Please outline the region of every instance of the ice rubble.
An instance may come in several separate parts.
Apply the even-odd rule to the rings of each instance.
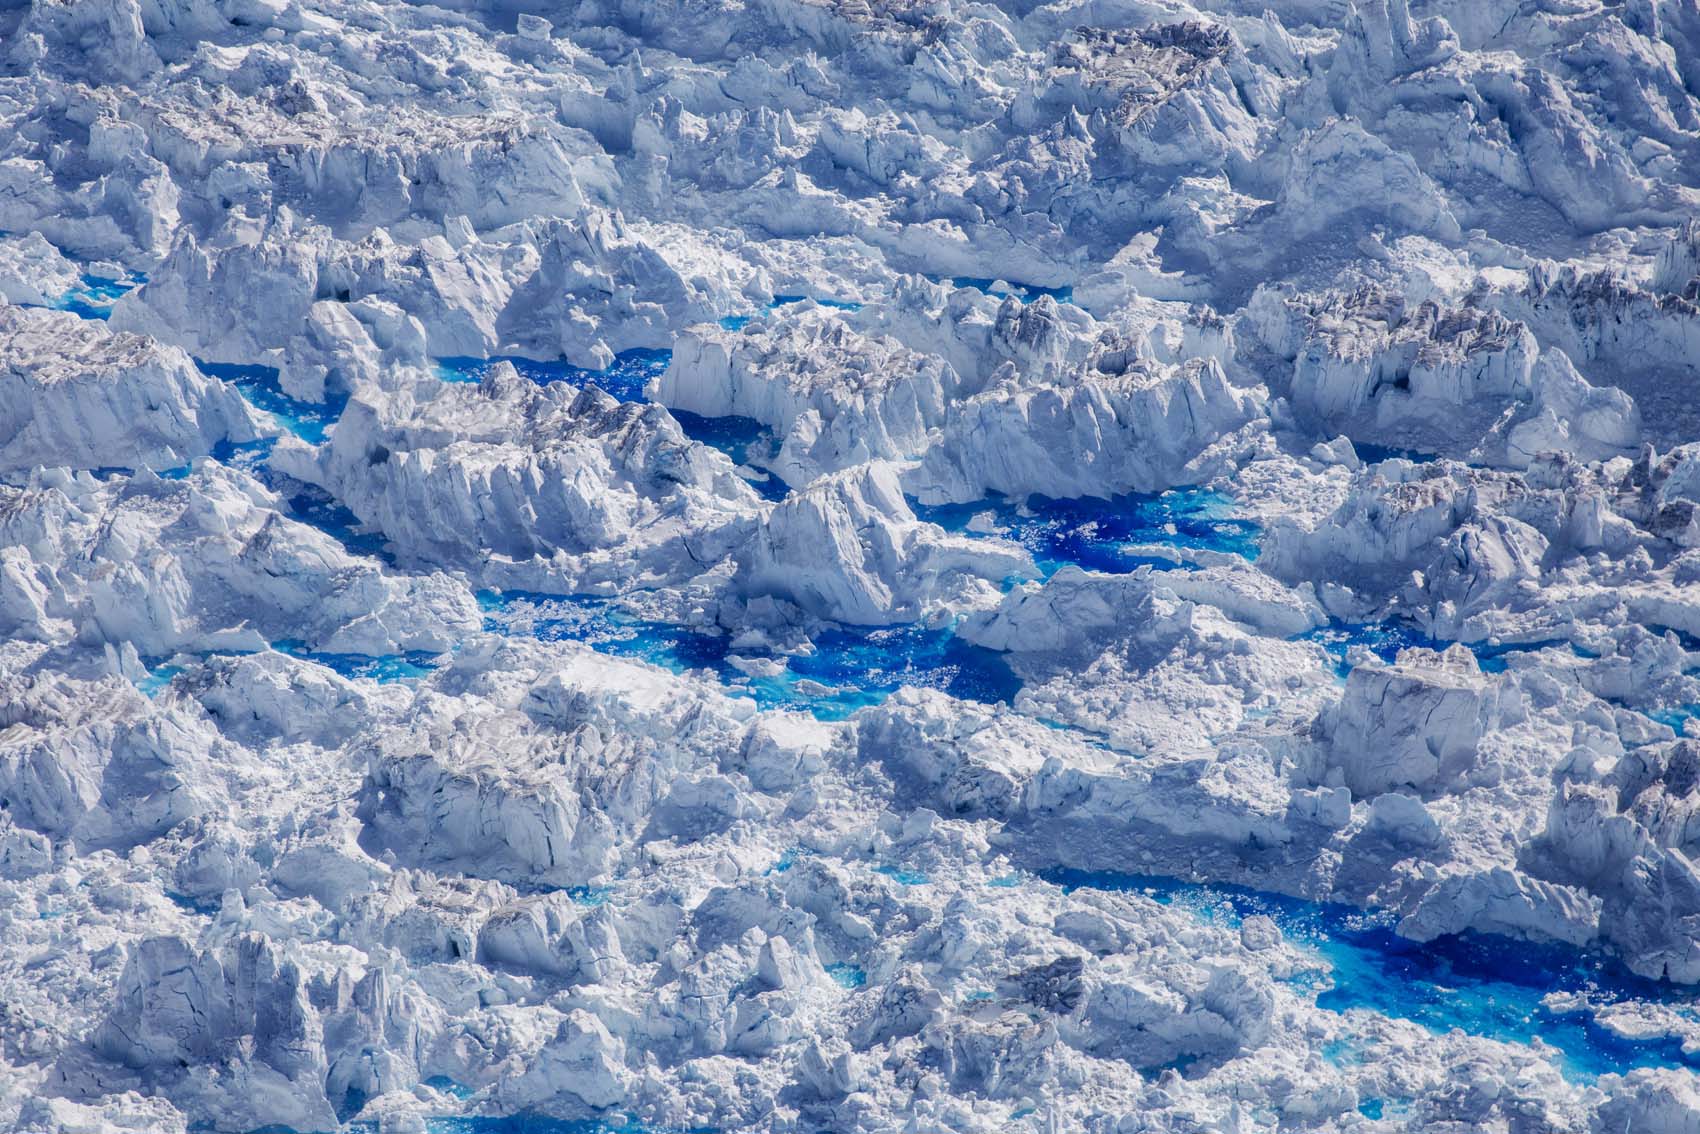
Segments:
[[[39,0],[0,11],[0,1121],[25,1131],[418,1129],[428,1117],[533,1113],[655,1130],[1683,1130],[1700,1122],[1695,804],[1700,766],[1700,17],[1689,2],[902,3],[897,0],[429,8],[360,0]],[[551,602],[594,612],[598,633],[569,633]]]

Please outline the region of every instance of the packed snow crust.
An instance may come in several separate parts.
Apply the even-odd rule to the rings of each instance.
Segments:
[[[0,1125],[31,1132],[471,1131],[1071,1132],[1458,1131],[1575,1134],[1700,1131],[1700,8],[1691,0],[694,0],[409,4],[388,0],[32,0],[0,4]]]

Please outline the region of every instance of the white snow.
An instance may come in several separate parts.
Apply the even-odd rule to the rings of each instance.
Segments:
[[[358,1129],[429,1134],[533,1114],[616,1129],[811,1132],[1695,1131],[1700,1113],[1700,12],[1693,3],[1477,0],[791,0],[430,6],[377,0],[33,0],[0,13],[0,1126],[40,1134]]]

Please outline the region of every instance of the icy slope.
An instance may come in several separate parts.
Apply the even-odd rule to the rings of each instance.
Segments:
[[[1700,12],[1691,0],[1163,0],[789,0],[428,6],[377,0],[30,0],[0,13],[0,1126],[33,1132],[866,1131],[1546,1131],[1585,1134],[1700,1128]]]

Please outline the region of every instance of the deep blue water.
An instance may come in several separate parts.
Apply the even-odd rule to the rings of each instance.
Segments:
[[[276,443],[276,438],[262,438],[248,442],[232,442],[227,440],[216,443],[210,454],[214,460],[221,464],[258,474],[266,458]],[[179,479],[187,474],[189,467],[185,466],[177,470],[171,470],[171,479]]]
[[[1171,570],[1179,565],[1169,557],[1137,554],[1129,545],[1151,545],[1237,554],[1249,560],[1257,558],[1260,527],[1253,521],[1231,517],[1232,502],[1224,495],[1197,488],[1178,488],[1158,495],[1129,493],[1106,500],[1093,498],[1061,499],[1033,496],[1024,504],[1001,496],[970,504],[926,505],[910,500],[917,515],[952,532],[971,536],[987,534],[968,530],[972,517],[991,511],[997,536],[1014,540],[1027,549],[1046,578],[1066,564],[1106,573],[1129,573],[1142,566]]]
[[[1314,642],[1322,646],[1334,660],[1336,676],[1344,679],[1353,668],[1347,659],[1351,646],[1363,645],[1384,663],[1393,663],[1401,650],[1413,647],[1442,651],[1455,643],[1435,638],[1411,623],[1396,619],[1370,623],[1333,623],[1297,636],[1292,640]],[[1461,643],[1474,654],[1481,670],[1488,673],[1499,673],[1507,670],[1510,654],[1532,652],[1548,648],[1569,647],[1578,657],[1590,657],[1587,652],[1563,639],[1549,639],[1529,642],[1467,642]]]
[[[739,416],[707,417],[676,409],[670,411],[689,438],[725,453],[740,468],[747,467],[751,449],[772,444],[772,432],[755,419]],[[777,476],[753,470],[758,476],[746,478],[763,498],[772,501],[783,500],[789,493],[788,486]]]
[[[988,704],[1012,702],[1021,684],[1001,654],[957,639],[952,629],[911,626],[885,629],[843,628],[829,630],[815,638],[815,653],[789,659],[787,672],[779,677],[750,679],[749,686],[759,704],[806,708],[822,719],[842,719],[865,705],[878,704],[900,688],[910,686],[938,689],[962,699]],[[838,688],[836,692],[822,693],[803,685],[805,681]]]
[[[504,1117],[467,1117],[427,1119],[426,1124],[427,1134],[664,1134],[661,1130],[627,1120],[566,1120],[524,1114]],[[676,1134],[712,1134],[705,1130],[688,1130]]]
[[[274,439],[266,438],[257,441],[241,443],[221,442],[213,448],[212,457],[221,464],[249,472],[271,489],[288,491],[285,504],[289,517],[334,537],[352,555],[377,558],[392,566],[396,560],[388,550],[386,538],[381,532],[364,530],[357,516],[322,489],[277,476],[264,466],[264,460],[275,443]],[[162,480],[183,480],[191,471],[191,464],[156,472]],[[135,470],[125,469],[95,470],[114,475],[131,476]]]
[[[719,670],[726,662],[728,640],[725,636],[664,622],[633,617],[621,609],[615,600],[586,595],[559,596],[511,590],[500,592],[485,589],[476,595],[485,615],[485,630],[498,634],[523,633],[543,641],[580,641],[610,655],[636,658],[678,673],[705,668]]]
[[[1056,870],[1041,877],[1066,888],[1140,891],[1160,902],[1190,908],[1209,921],[1232,925],[1255,913],[1272,917],[1288,940],[1311,949],[1326,965],[1291,982],[1315,992],[1317,1006],[1334,1011],[1362,1008],[1417,1023],[1440,1034],[1455,1028],[1476,1036],[1524,1044],[1537,1037],[1560,1051],[1565,1074],[1583,1080],[1642,1067],[1672,1066],[1700,1068],[1700,1055],[1684,1055],[1677,1040],[1631,1041],[1616,1036],[1578,1014],[1554,1013],[1541,1003],[1550,992],[1586,993],[1598,1000],[1633,999],[1663,1002],[1695,1016],[1700,1000],[1695,993],[1634,976],[1607,956],[1474,933],[1421,944],[1397,936],[1390,917],[1333,904],[1311,902],[1229,886],[1207,886],[1139,875]]]
[[[1395,935],[1386,920],[1351,909],[1224,887],[1205,887],[1140,876],[1057,872],[1046,877],[1065,886],[1143,890],[1161,901],[1192,906],[1204,917],[1235,920],[1256,912],[1275,918],[1289,938],[1308,944],[1333,971],[1312,974],[1317,1003],[1328,1009],[1366,1008],[1442,1031],[1455,1027],[1491,1038],[1523,1043],[1536,1036],[1563,1051],[1568,1071],[1582,1077],[1663,1065],[1700,1067],[1700,1057],[1684,1056],[1675,1040],[1624,1041],[1576,1016],[1554,1014],[1539,1003],[1552,990],[1692,1003],[1686,995],[1627,974],[1607,960],[1553,947],[1469,935],[1420,946]],[[976,701],[1009,701],[1020,686],[999,655],[959,642],[949,630],[836,628],[817,637],[815,653],[788,659],[784,675],[751,679],[730,665],[725,637],[667,624],[626,618],[605,600],[510,594],[485,600],[495,628],[503,628],[515,602],[546,604],[551,616],[534,620],[533,634],[586,641],[609,654],[642,658],[675,670],[712,668],[727,685],[748,691],[765,707],[799,707],[834,720],[909,684],[936,687]],[[1110,500],[994,501],[916,509],[921,516],[961,533],[973,515],[992,510],[999,533],[1028,547],[1047,576],[1066,563],[1111,573],[1175,565],[1166,558],[1132,555],[1127,544],[1159,544],[1257,557],[1257,524],[1225,516],[1224,498],[1195,489],[1157,496],[1129,495]],[[302,402],[282,392],[272,368],[199,363],[204,372],[234,382],[248,399],[308,442],[321,442],[343,407]],[[604,372],[510,357],[534,381],[591,381],[624,401],[642,400],[644,386],[667,367],[670,351],[631,351]],[[428,1121],[432,1134],[630,1134],[635,1126],[521,1115],[501,1118],[441,1118]],[[1386,661],[1411,644],[1443,649],[1446,644],[1401,624],[1335,625],[1307,634],[1344,663],[1346,648],[1361,642]],[[401,681],[429,674],[432,654],[370,656],[310,652],[299,642],[279,641],[274,648],[319,662],[344,675]],[[320,493],[291,498],[291,510],[362,554],[382,554],[382,537],[356,533],[354,516]],[[742,418],[711,419],[676,413],[689,435],[743,463],[751,446],[769,439],[759,424]],[[56,305],[86,318],[106,318],[113,301],[139,283],[89,278]],[[1506,654],[1561,642],[1471,646],[1486,670],[1504,669]],[[445,378],[474,382],[489,364],[484,360],[444,358]],[[235,464],[264,456],[268,441],[215,449],[216,459]],[[1357,444],[1362,459],[1430,461],[1433,455]],[[159,664],[137,686],[151,697],[183,667]],[[1678,728],[1700,708],[1686,705],[1649,714]],[[865,972],[840,964],[831,975],[848,989],[865,984]],[[903,885],[925,885],[926,876],[894,866],[879,869]],[[1021,288],[1022,292],[1070,301],[1071,289]],[[959,278],[952,282],[997,294],[990,280]],[[822,298],[822,305],[854,310],[861,304]],[[1379,1117],[1383,1101],[1371,1099],[1360,1108]],[[764,488],[782,498],[785,487],[775,479]],[[581,899],[592,905],[607,895],[587,892]],[[781,296],[776,307],[805,297]]]
[[[275,438],[262,438],[254,441],[242,442],[220,441],[213,446],[210,456],[219,463],[258,474],[264,458],[275,444]],[[136,476],[138,469],[127,466],[103,466],[86,470],[96,478],[102,481]],[[183,480],[192,472],[192,462],[164,469],[155,469],[153,474],[163,480]]]
[[[748,676],[731,663],[730,639],[723,634],[630,616],[613,600],[587,596],[566,596],[484,591],[478,597],[486,613],[486,629],[498,633],[526,633],[539,639],[579,641],[610,655],[640,659],[678,673],[699,669],[711,670],[728,689],[751,696],[763,708],[803,708],[822,720],[842,720],[859,708],[879,703],[900,687],[915,686],[939,689],[961,698],[986,703],[1009,703],[1021,686],[1001,654],[960,640],[948,626],[935,629],[913,626],[879,629],[837,626],[816,635],[812,653],[784,658],[785,670],[773,676]]]
[[[1008,284],[1013,291],[995,286],[999,281],[990,279],[963,276],[950,278],[951,284],[959,288],[973,288],[995,297],[1004,298],[1013,295],[1028,303],[1043,295],[1047,295],[1061,303],[1073,303],[1072,286],[1050,288],[1009,280],[1001,281]]]
[[[1509,657],[1515,653],[1534,652],[1550,648],[1569,648],[1576,657],[1596,657],[1565,639],[1548,639],[1528,642],[1502,642],[1497,644],[1486,642],[1465,642],[1465,646],[1475,654],[1479,666],[1484,672],[1499,673],[1507,670]]]
[[[251,405],[270,414],[283,426],[308,443],[321,444],[347,405],[347,396],[332,397],[322,404],[298,400],[282,390],[277,369],[271,367],[208,362],[196,358],[196,366],[205,373],[231,383]],[[362,525],[356,516],[322,489],[286,480],[292,494],[285,500],[292,518],[316,528],[338,540],[351,554],[376,557],[393,564],[393,558],[385,549],[386,538],[380,533],[357,531]],[[263,464],[276,442],[272,437],[249,442],[219,442],[210,455],[221,464],[251,472],[274,489],[279,486]],[[166,479],[180,479],[189,473],[189,465],[159,473]]]
[[[1394,621],[1359,624],[1333,623],[1297,636],[1294,640],[1316,642],[1335,660],[1335,674],[1343,680],[1353,667],[1346,659],[1353,645],[1364,645],[1383,662],[1391,664],[1402,649],[1418,646],[1442,651],[1447,645],[1406,623]]]
[[[424,651],[390,655],[369,655],[309,650],[302,640],[284,639],[271,643],[271,648],[281,653],[320,664],[348,678],[371,678],[381,683],[415,679],[428,676],[434,669],[438,656]],[[139,691],[151,699],[167,687],[175,676],[183,672],[187,666],[172,663],[162,658],[144,659],[143,663],[149,672],[135,685]],[[214,657],[247,656],[248,651],[223,649],[196,652],[184,651],[182,655],[204,660]]]
[[[858,311],[865,305],[858,301],[821,297],[814,297],[801,294],[776,294],[764,309],[770,312],[811,299],[819,306],[847,311]],[[731,331],[740,331],[756,316],[755,312],[725,315],[716,321],[721,328]]]
[[[297,491],[286,500],[291,518],[318,529],[339,541],[350,554],[378,558],[387,563],[393,563],[393,557],[386,549],[386,537],[380,532],[358,530],[363,526],[357,516],[321,488],[297,485]]]
[[[308,650],[304,642],[297,640],[281,640],[271,644],[278,651],[323,665],[345,677],[353,678],[366,677],[384,683],[426,677],[433,671],[437,655],[426,652],[411,652],[389,655],[369,655]]]
[[[1655,624],[1650,624],[1645,627],[1649,632],[1661,636],[1674,634],[1683,648],[1690,652],[1700,652],[1700,637],[1678,628]]]
[[[571,365],[563,359],[545,361],[507,355],[484,359],[466,356],[441,357],[436,360],[438,376],[446,381],[479,382],[493,362],[509,361],[520,374],[541,385],[563,380],[578,386],[593,384],[622,402],[645,401],[644,389],[650,380],[664,373],[672,357],[672,350],[640,348],[619,353],[607,369],[599,371]]]
[[[1360,460],[1366,464],[1374,464],[1399,457],[1415,464],[1425,464],[1439,459],[1438,455],[1404,448],[1394,447],[1353,440],[1353,448]]]
[[[997,287],[998,280],[964,276],[959,277],[932,277],[958,288],[973,288],[998,298],[1014,296],[1030,302],[1042,295],[1048,295],[1059,302],[1073,303],[1072,286],[1047,288],[1008,280],[1009,288]],[[848,311],[860,311],[865,304],[858,301],[798,294],[776,294],[766,309],[771,311],[811,299],[820,306]],[[719,326],[730,331],[740,331],[754,316],[752,312],[723,316],[718,321]]]
[[[808,296],[799,294],[776,295],[768,306],[770,310],[798,303],[811,298],[819,306],[849,311],[859,311],[863,306],[862,302],[832,298]]]
[[[608,1120],[585,1119],[567,1120],[532,1114],[521,1114],[501,1117],[474,1116],[426,1118],[425,1123],[427,1134],[665,1134],[661,1130],[622,1119]],[[341,1129],[346,1134],[377,1134],[378,1122],[369,1120],[347,1123]],[[294,1134],[286,1131],[267,1131],[263,1129],[250,1134]],[[676,1134],[710,1134],[706,1131],[681,1131]]]
[[[330,428],[340,416],[347,402],[346,396],[328,398],[324,404],[299,400],[285,392],[280,385],[279,371],[272,367],[211,362],[195,359],[196,365],[202,372],[233,384],[253,406],[272,415],[280,425],[309,443],[316,444],[324,441]]]

